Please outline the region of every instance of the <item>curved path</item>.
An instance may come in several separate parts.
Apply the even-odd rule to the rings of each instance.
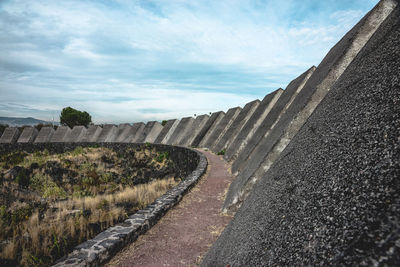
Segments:
[[[145,234],[139,237],[135,242],[128,246],[115,256],[111,260],[106,266],[197,266],[209,248],[214,242],[231,219],[231,217],[220,212],[222,207],[225,195],[229,185],[233,181],[233,176],[228,172],[229,166],[221,157],[207,151],[202,151],[208,159],[208,168],[206,173],[201,179],[199,183],[186,195],[179,204],[170,211],[154,226]]]

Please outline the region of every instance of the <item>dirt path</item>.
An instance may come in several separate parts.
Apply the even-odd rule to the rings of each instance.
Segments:
[[[231,217],[220,213],[226,191],[233,178],[231,174],[227,171],[229,166],[221,157],[209,152],[203,151],[208,160],[208,166],[207,173],[202,177],[200,182],[189,192],[177,206],[170,211],[154,226],[144,235],[138,238],[138,240],[113,257],[106,266],[196,266],[201,262],[201,259],[231,219]]]

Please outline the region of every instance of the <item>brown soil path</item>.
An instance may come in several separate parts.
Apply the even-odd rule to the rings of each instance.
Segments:
[[[194,266],[198,265],[210,246],[214,242],[231,219],[231,217],[220,213],[223,203],[224,197],[229,185],[233,179],[232,175],[228,172],[229,166],[221,157],[207,151],[202,151],[206,156],[208,160],[208,166],[207,173],[202,177],[200,181],[182,200],[177,206],[170,211],[154,226],[145,234],[138,238],[135,242],[128,246],[115,256],[111,260],[106,266]]]

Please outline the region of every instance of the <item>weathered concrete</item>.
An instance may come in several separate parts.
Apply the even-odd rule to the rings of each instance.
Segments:
[[[259,106],[260,102],[259,100],[254,100],[254,101],[247,103],[233,122],[229,128],[221,138],[219,142],[213,146],[213,151],[217,151],[217,152],[227,148],[236,137],[241,130],[245,124],[249,119],[256,109]]]
[[[140,143],[144,143],[148,134],[150,133],[154,125],[155,124],[159,122],[153,121],[149,121],[151,122],[147,122],[147,123],[141,132],[138,132],[135,142]]]
[[[34,142],[35,143],[45,143],[50,141],[55,131],[54,131],[53,127],[47,126],[46,127],[42,127],[39,132]]]
[[[176,120],[171,127],[168,132],[165,136],[163,140],[160,142],[163,144],[167,144],[168,141],[171,137],[175,131],[176,127],[179,125],[180,121],[181,120]]]
[[[400,266],[400,231],[400,225],[400,149],[399,144],[400,114],[400,82],[399,78],[400,60],[400,8],[396,8],[361,51],[273,165],[256,186],[225,230],[204,258],[202,266]]]
[[[64,142],[65,138],[69,133],[70,135],[71,129],[67,126],[59,126],[56,130],[53,135],[50,139],[50,142]]]
[[[214,131],[215,129],[218,125],[225,115],[225,113],[221,111],[220,111],[212,124],[208,129],[208,130],[205,134],[203,138],[200,142],[198,146],[201,147],[205,147],[204,145],[208,142],[211,135]],[[208,124],[207,122],[206,125]]]
[[[221,120],[210,135],[209,139],[208,140],[204,145],[204,147],[210,148],[213,152],[217,152],[213,150],[214,143],[215,144],[219,142],[219,141],[226,132],[230,126],[239,114],[242,109],[240,107],[236,107],[228,110],[224,117]]]
[[[9,127],[5,129],[3,134],[2,135],[0,139],[0,143],[15,143],[20,135],[20,131],[15,127]]]
[[[224,159],[228,161],[232,161],[236,159],[237,155],[246,147],[248,141],[252,136],[274,105],[279,98],[283,91],[284,90],[280,88],[269,94],[265,96],[261,102],[252,115],[245,124],[242,129],[236,137],[227,148],[225,152]]]
[[[102,130],[103,129],[99,126],[97,125],[90,125],[82,139],[82,142],[96,142],[96,141]]]
[[[181,140],[180,143],[182,146],[186,146],[189,147],[192,143],[194,139],[207,122],[209,118],[209,116],[207,115],[200,115],[199,117],[198,115],[190,128],[185,135]]]
[[[253,184],[260,178],[253,175],[256,170],[262,165],[262,174],[268,169],[278,157],[315,109],[365,44],[393,9],[395,2],[390,1],[382,1],[334,46],[323,60],[289,107],[270,132],[267,139],[258,146],[253,152],[251,159],[232,184],[228,192],[226,200],[224,205],[224,209],[231,208],[236,208],[247,195]]]
[[[199,144],[212,126],[217,118],[219,118],[219,117],[221,113],[223,114],[225,114],[221,111],[213,113],[212,113],[208,120],[207,121],[204,125],[199,131],[195,137],[190,145],[192,147],[198,147]]]
[[[195,119],[191,117],[186,117],[188,118],[183,118],[180,122],[180,123],[177,127],[174,134],[171,136],[175,137],[170,141],[172,145],[181,145],[181,141],[186,135],[190,135],[191,133],[189,132],[195,120]]]
[[[182,138],[183,132],[187,129],[184,127],[187,127],[189,123],[191,125],[193,122],[193,118],[191,117],[186,117],[181,119],[177,126],[166,141],[166,144],[171,145],[176,145],[178,141]]]
[[[133,130],[135,130],[136,131],[132,131],[132,135],[126,139],[126,142],[134,143],[142,134],[146,125],[144,123],[140,122],[138,123],[134,123],[133,126]]]
[[[145,143],[146,142],[154,143],[158,135],[159,135],[163,128],[162,124],[156,121],[153,125],[152,129],[150,131],[147,135],[145,139]]]
[[[242,170],[242,167],[247,165],[247,160],[253,161],[253,158],[249,156],[253,151],[256,146],[258,146],[262,139],[264,138],[265,141],[271,141],[268,136],[270,131],[275,125],[280,118],[286,111],[290,106],[293,102],[295,98],[304,87],[305,84],[314,72],[316,68],[313,66],[301,75],[295,79],[288,85],[279,98],[268,114],[254,133],[251,138],[248,139],[247,144],[238,155],[236,160],[233,162],[231,170],[233,174],[237,175],[238,171]]]
[[[132,125],[128,124],[130,123],[127,123],[123,124],[119,124],[117,128],[117,132],[115,136],[114,140],[111,141],[113,142],[124,142],[128,136],[132,129]]]
[[[96,142],[113,142],[113,140],[115,140],[117,132],[117,128],[115,125],[111,124],[105,124],[102,129],[97,139],[96,138]]]
[[[87,130],[85,126],[74,126],[72,130],[65,136],[64,141],[65,142],[81,142]]]
[[[158,143],[158,144],[162,143],[163,139],[167,136],[168,133],[174,125],[176,125],[178,125],[179,121],[180,120],[172,119],[170,120],[168,120],[159,134],[155,140],[154,143]],[[174,128],[175,130],[176,126]]]
[[[33,143],[33,142],[38,134],[38,130],[34,127],[25,127],[22,132],[17,142],[20,143]]]

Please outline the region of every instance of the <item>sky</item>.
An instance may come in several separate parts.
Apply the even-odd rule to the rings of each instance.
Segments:
[[[97,0],[0,0],[0,116],[17,117],[34,117],[40,119],[58,121],[61,109],[68,106],[90,113],[95,123],[131,123],[139,121],[162,120],[205,114],[238,106],[242,107],[248,102],[258,99],[279,88],[284,88],[294,79],[313,65],[317,66],[332,46],[364,16],[376,4],[378,0],[222,0]]]

